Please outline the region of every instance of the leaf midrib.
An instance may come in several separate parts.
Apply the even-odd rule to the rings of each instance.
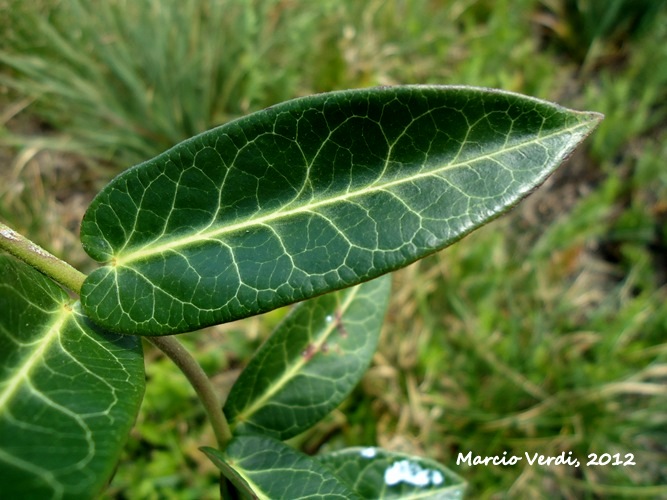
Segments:
[[[289,210],[278,210],[272,213],[233,224],[223,226],[212,230],[204,229],[191,236],[178,238],[155,246],[148,245],[141,249],[130,252],[124,255],[122,251],[114,255],[109,263],[116,268],[126,266],[132,262],[160,254],[206,240],[216,240],[220,235],[241,231],[249,228],[268,224],[274,221],[304,213],[312,212],[321,207],[349,200],[373,193],[383,191],[402,184],[424,178],[431,177],[446,171],[468,166],[472,163],[487,159],[492,159],[498,155],[543,142],[554,137],[561,135],[571,134],[582,128],[590,128],[591,119],[578,123],[574,126],[558,130],[551,134],[520,142],[510,147],[504,147],[490,153],[479,155],[462,162],[452,163],[424,172],[380,184],[376,184],[319,201],[312,202]],[[582,112],[581,116],[590,116],[589,113]]]
[[[258,500],[271,500],[271,498],[264,493],[263,489],[260,488],[256,481],[252,480],[248,472],[244,469],[240,469],[232,466],[234,472],[244,480]]]
[[[54,311],[55,317],[49,325],[47,333],[40,339],[37,347],[28,357],[24,362],[21,367],[8,381],[8,383],[0,395],[0,416],[8,407],[7,402],[11,399],[24,381],[29,379],[30,374],[44,358],[45,353],[51,345],[58,337],[63,326],[71,314],[71,310],[65,308],[66,304],[60,304],[62,311]]]

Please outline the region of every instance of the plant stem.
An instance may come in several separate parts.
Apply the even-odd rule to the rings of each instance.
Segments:
[[[67,263],[61,260],[4,224],[0,222],[0,248],[7,251],[80,296],[82,284],[87,276]]]
[[[176,364],[188,379],[202,402],[210,420],[220,450],[223,451],[232,437],[230,429],[218,398],[208,378],[199,364],[174,336],[163,336],[161,337],[146,337],[146,339],[158,348]]]

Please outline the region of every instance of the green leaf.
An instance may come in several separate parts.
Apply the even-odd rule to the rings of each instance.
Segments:
[[[102,332],[83,315],[79,305],[53,282],[30,267],[12,257],[0,255],[0,439],[0,492],[4,498],[92,498],[104,487],[111,475],[140,406],[144,388],[143,356],[139,338]]]
[[[257,352],[234,385],[223,409],[235,434],[258,434],[269,435],[282,440],[292,437],[308,429],[341,403],[358,382],[367,368],[376,349],[383,320],[388,302],[391,280],[386,276],[340,292],[325,295],[298,305]]]
[[[517,203],[548,176],[596,126],[602,115],[572,111],[543,101],[511,93],[467,87],[407,86],[336,92],[292,100],[229,123],[188,140],[117,177],[95,198],[84,217],[81,233],[84,248],[93,258],[108,264],[92,273],[83,285],[82,304],[92,319],[113,331],[150,335],[173,334],[245,317],[368,280],[408,264],[449,245]]]
[[[208,447],[201,449],[234,485],[243,491],[250,489],[257,498],[264,499],[355,499],[360,498],[335,476],[328,467],[320,464],[313,458],[301,453],[281,442],[270,437],[249,435],[234,437],[224,452]]]
[[[460,477],[442,465],[427,459],[389,451],[374,447],[355,447],[316,457],[319,462],[330,468],[342,480],[349,484],[352,489],[363,498],[372,499],[426,499],[457,500],[463,498],[465,483]]]

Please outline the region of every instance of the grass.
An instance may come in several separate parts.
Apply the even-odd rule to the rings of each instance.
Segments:
[[[371,443],[438,459],[469,479],[471,498],[519,497],[592,498],[604,497],[653,498],[667,495],[666,398],[667,394],[667,169],[667,17],[662,0],[649,4],[615,1],[604,30],[594,30],[600,3],[547,0],[357,1],[254,0],[137,2],[77,0],[24,2],[0,0],[0,176],[0,217],[84,270],[91,266],[77,242],[78,222],[90,198],[114,173],[155,154],[186,137],[253,110],[299,95],[340,88],[403,83],[456,83],[500,87],[607,114],[607,118],[582,151],[509,216],[498,220],[443,252],[396,274],[393,302],[374,364],[354,394],[322,424],[294,442],[307,451]],[[132,440],[107,495],[117,498],[208,498],[216,495],[216,474],[196,449],[214,441],[191,392],[171,365],[148,350],[148,394]],[[224,394],[236,373],[282,312],[212,329],[208,336],[184,336]],[[636,467],[526,466],[456,466],[458,452],[482,455],[558,454],[566,450],[584,461],[589,453],[633,453]]]

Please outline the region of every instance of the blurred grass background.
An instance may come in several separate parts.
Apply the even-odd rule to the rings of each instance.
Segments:
[[[667,498],[667,20],[665,0],[153,0],[0,0],[0,219],[85,271],[93,266],[78,244],[78,225],[89,200],[112,176],[188,137],[233,118],[292,97],[336,89],[410,83],[465,84],[503,88],[606,114],[606,120],[588,141],[550,180],[514,211],[439,254],[395,274],[393,302],[374,364],[355,393],[320,425],[293,442],[307,452],[373,444],[437,459],[468,479],[470,498]],[[147,349],[148,393],[127,451],[106,495],[111,498],[216,498],[216,472],[197,448],[215,442],[191,390],[171,363]],[[215,328],[206,334],[182,336],[224,394],[244,363],[284,312],[278,312]],[[585,463],[589,453],[634,454],[634,467],[529,466],[525,459],[515,466],[456,466],[459,451],[479,456],[572,453]]]

